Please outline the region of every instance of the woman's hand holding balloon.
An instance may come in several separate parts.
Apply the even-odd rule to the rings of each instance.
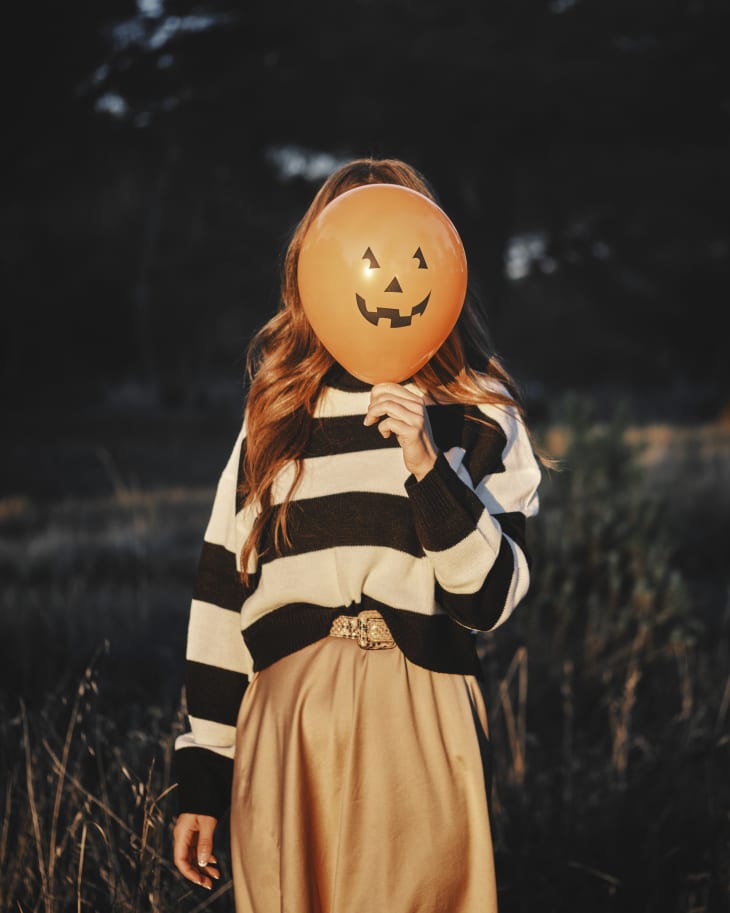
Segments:
[[[439,452],[434,442],[425,402],[424,396],[395,383],[384,382],[372,386],[370,404],[363,423],[367,426],[378,424],[378,430],[384,438],[395,435],[401,448],[406,467],[419,482],[433,467]]]

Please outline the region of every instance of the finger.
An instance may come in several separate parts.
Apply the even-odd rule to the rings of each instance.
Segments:
[[[403,419],[396,415],[390,415],[383,419],[378,426],[379,430],[391,432],[395,433],[398,437],[399,442],[412,441],[416,441],[420,436],[420,429],[408,421]]]
[[[398,418],[411,423],[415,429],[422,427],[425,423],[423,408],[419,403],[404,402],[389,398],[371,404],[364,420],[364,425],[372,425],[381,417],[385,415]]]
[[[207,864],[213,852],[213,836],[217,820],[209,816],[199,815],[198,820],[197,859],[199,867],[204,868]]]
[[[386,410],[390,408],[398,408],[406,410],[414,415],[422,416],[424,412],[423,402],[420,400],[413,400],[400,398],[396,396],[389,396],[372,401],[368,410]]]
[[[415,395],[403,390],[402,388],[397,387],[394,389],[381,390],[371,394],[369,406],[378,405],[384,402],[390,401],[399,402],[412,408],[422,410],[425,402],[424,397]]]
[[[383,382],[372,386],[371,391],[371,397],[375,397],[383,395],[401,395],[405,398],[423,399],[423,393],[417,388],[410,389],[400,384],[388,382]]]
[[[382,416],[386,410],[386,404],[390,402],[398,402],[417,413],[423,413],[424,399],[422,395],[416,395],[397,384],[387,383],[382,383],[372,387],[368,410],[363,422],[366,426],[374,424],[378,417]]]
[[[413,430],[412,426],[395,418],[386,418],[378,425],[378,429],[385,439],[394,433],[399,441],[406,440],[412,435]]]
[[[217,881],[221,878],[220,873],[217,867],[209,862],[207,866],[203,868],[199,868],[198,871],[210,877],[212,880]],[[202,880],[199,880],[199,883],[207,887]]]
[[[208,875],[216,880],[220,879],[220,873],[217,867],[218,864],[216,855],[212,853],[209,857],[207,865],[204,867],[203,871]]]
[[[204,866],[197,866],[213,878],[217,879],[221,877],[217,867],[218,865],[218,857],[212,852],[208,858],[208,864]]]

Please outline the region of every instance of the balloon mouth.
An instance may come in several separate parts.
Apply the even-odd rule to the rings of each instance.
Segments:
[[[380,319],[390,319],[390,328],[410,326],[412,322],[413,317],[423,315],[427,307],[430,297],[430,291],[421,301],[412,308],[410,313],[403,316],[397,308],[383,307],[379,307],[372,310],[368,310],[366,304],[365,299],[358,294],[355,295],[359,312],[372,325],[377,326]]]

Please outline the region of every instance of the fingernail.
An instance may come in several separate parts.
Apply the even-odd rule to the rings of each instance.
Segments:
[[[198,866],[200,867],[204,867],[207,865],[207,861],[208,861],[206,856],[201,855],[198,859]]]

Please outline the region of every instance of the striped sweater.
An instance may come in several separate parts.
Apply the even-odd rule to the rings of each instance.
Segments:
[[[363,425],[371,387],[336,369],[329,373],[318,402],[302,475],[289,508],[288,523],[291,544],[277,555],[266,537],[249,566],[251,584],[245,589],[240,580],[240,554],[255,515],[242,505],[238,489],[246,443],[245,421],[219,480],[202,548],[189,617],[185,686],[190,731],[177,737],[175,754],[179,810],[220,817],[229,804],[237,712],[251,674],[327,635],[334,617],[374,608],[381,612],[405,657],[436,672],[480,675],[474,635],[501,625],[528,591],[530,562],[525,541],[525,519],[537,514],[540,471],[525,428],[515,410],[499,406],[432,405],[427,408],[438,453],[435,467],[419,481],[407,472],[397,440]],[[274,502],[282,501],[292,482],[291,469],[284,469],[274,487]]]

